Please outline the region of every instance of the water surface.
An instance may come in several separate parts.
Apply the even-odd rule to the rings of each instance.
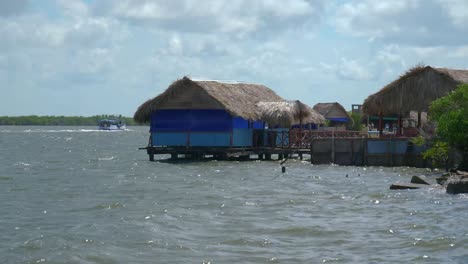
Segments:
[[[449,195],[437,188],[405,191],[389,190],[390,184],[397,181],[408,182],[413,174],[433,174],[428,170],[403,167],[394,168],[374,167],[352,167],[329,165],[312,165],[308,162],[291,160],[286,163],[287,172],[283,175],[278,161],[218,161],[169,163],[164,160],[149,163],[147,154],[137,148],[145,145],[148,139],[148,127],[133,127],[129,130],[116,132],[98,131],[91,127],[22,127],[0,126],[0,263],[409,263],[468,263],[468,195]]]

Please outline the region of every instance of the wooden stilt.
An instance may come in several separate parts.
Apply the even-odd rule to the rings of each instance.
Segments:
[[[398,127],[397,136],[402,136],[402,120],[401,113],[399,113],[398,118]]]
[[[379,112],[379,128],[378,126],[379,132],[379,133],[380,138],[383,134],[383,116],[382,112]]]
[[[418,119],[417,128],[421,128],[421,112],[422,111],[418,110]]]
[[[148,151],[149,159],[150,161],[154,161],[154,156],[153,149],[152,147],[148,147]]]
[[[314,140],[312,137],[310,145],[310,161],[312,165],[314,162],[314,150],[313,146],[314,144]]]

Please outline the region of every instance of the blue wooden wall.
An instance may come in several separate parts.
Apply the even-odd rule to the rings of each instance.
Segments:
[[[368,153],[371,154],[382,154],[389,153],[398,154],[402,154],[406,153],[408,144],[408,140],[402,140],[380,139],[376,139],[374,140],[370,139],[367,141],[368,147]]]
[[[154,146],[187,146],[210,147],[225,147],[234,146],[239,147],[252,146],[253,142],[253,128],[263,128],[264,123],[259,121],[252,121],[246,120],[240,117],[233,117],[224,110],[160,110],[152,113],[150,130]]]

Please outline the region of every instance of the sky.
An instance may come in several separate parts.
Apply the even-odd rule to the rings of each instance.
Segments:
[[[266,85],[282,97],[291,100],[298,99],[311,106],[321,102],[340,102],[348,111],[352,104],[361,104],[367,96],[377,91],[412,67],[421,64],[439,67],[468,69],[468,1],[462,0],[234,0],[0,0],[0,116],[45,115],[87,116],[101,114],[132,116],[140,104],[164,91],[172,82],[185,76],[198,79],[246,82]]]

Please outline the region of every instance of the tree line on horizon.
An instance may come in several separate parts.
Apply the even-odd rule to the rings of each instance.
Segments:
[[[100,120],[105,119],[118,119],[129,126],[138,125],[131,117],[127,117],[112,115],[96,115],[87,117],[81,116],[45,116],[30,115],[26,116],[0,116],[0,125],[32,125],[55,126],[97,126]]]

